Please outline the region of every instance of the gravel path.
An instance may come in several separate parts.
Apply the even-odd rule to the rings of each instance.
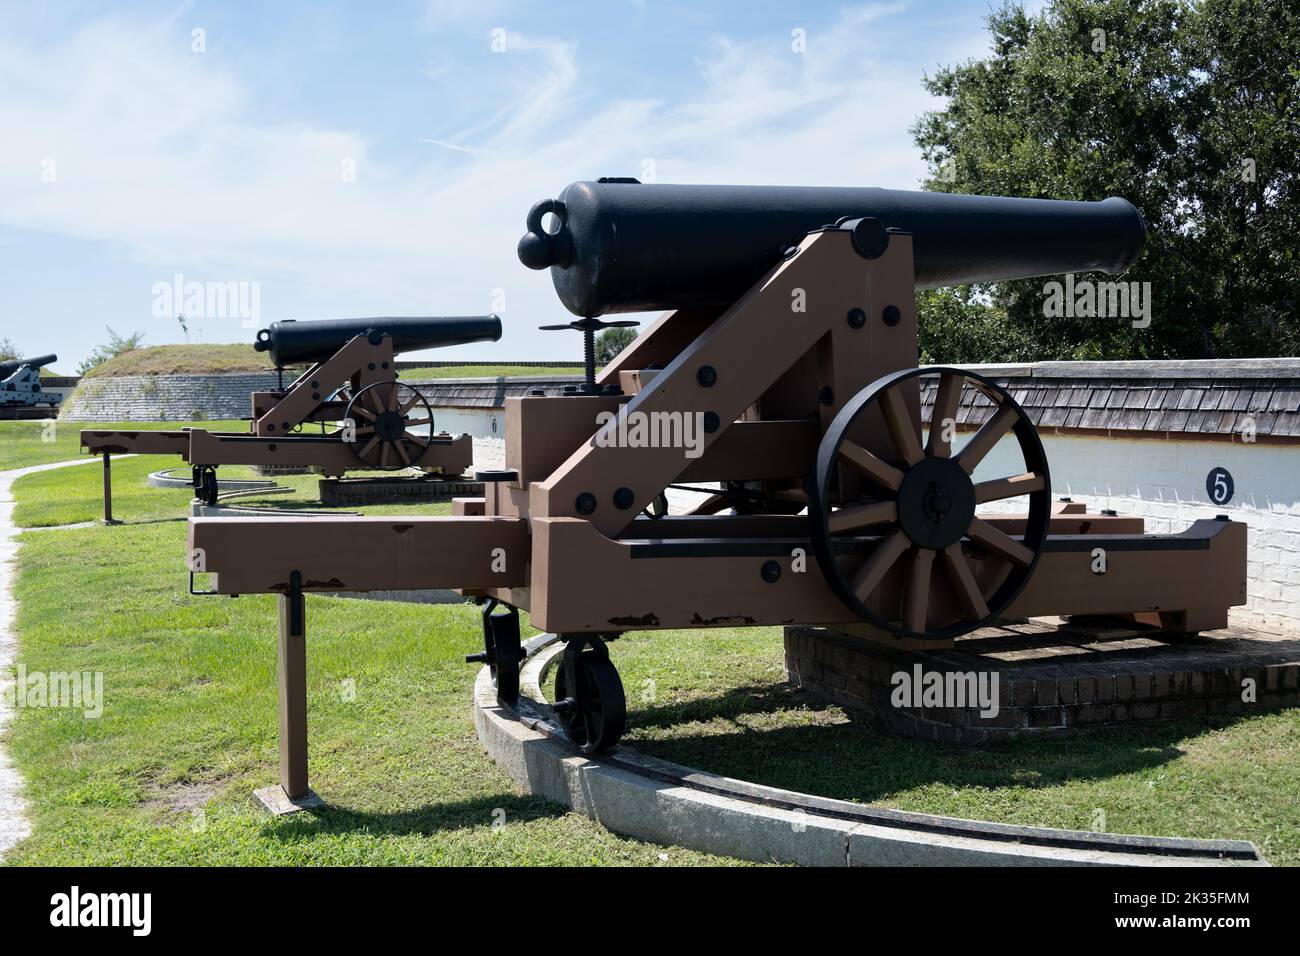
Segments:
[[[16,539],[18,532],[12,521],[14,502],[11,490],[14,480],[28,474],[72,466],[99,462],[97,458],[80,459],[0,472],[0,674],[9,675],[17,654],[17,637],[15,628],[16,602],[13,596],[13,584],[16,567]],[[30,832],[21,795],[21,780],[4,750],[0,747],[0,859]],[[4,731],[13,715],[13,681],[10,675],[0,679],[0,734]]]

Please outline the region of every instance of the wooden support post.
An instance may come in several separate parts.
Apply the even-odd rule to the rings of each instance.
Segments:
[[[305,603],[301,573],[295,570],[290,576],[290,590],[278,596],[278,627],[277,660],[280,776],[279,786],[263,788],[254,793],[267,809],[278,815],[319,805],[319,798],[309,789],[306,678]]]
[[[290,581],[299,585],[288,593],[279,595],[279,626],[277,672],[278,676],[280,755],[280,783],[289,799],[304,797],[308,791],[305,619],[305,599],[301,589],[300,573],[294,571]]]

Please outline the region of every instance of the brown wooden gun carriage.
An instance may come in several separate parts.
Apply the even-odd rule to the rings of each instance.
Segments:
[[[451,587],[484,599],[485,660],[493,667],[500,700],[515,699],[521,655],[518,610],[568,642],[556,678],[555,708],[575,742],[588,752],[610,748],[624,730],[626,703],[605,642],[625,630],[750,625],[826,624],[876,640],[948,641],[997,617],[1086,614],[1148,615],[1174,631],[1223,627],[1228,607],[1245,601],[1246,526],[1225,519],[1198,521],[1179,535],[1143,535],[1141,518],[1088,514],[1079,506],[1052,503],[1048,463],[1034,425],[1005,388],[962,368],[917,368],[916,288],[1094,270],[1119,273],[1135,260],[1146,232],[1138,212],[1122,198],[1086,203],[856,189],[647,185],[620,180],[577,183],[532,209],[518,255],[530,268],[550,268],[559,297],[589,333],[608,312],[668,309],[583,390],[507,400],[505,471],[490,476],[482,499],[459,499],[449,517],[192,519],[189,544],[217,594],[274,593],[281,595],[283,785],[291,797],[306,790],[305,695],[301,684],[306,592]],[[637,424],[680,436],[696,421],[702,436],[697,445],[625,440]],[[713,486],[687,514],[664,514],[665,490]]]
[[[209,505],[217,503],[217,467],[223,465],[308,467],[332,478],[357,469],[393,470],[414,467],[432,474],[459,476],[472,464],[472,439],[433,431],[433,412],[418,390],[397,381],[395,356],[405,351],[500,339],[501,325],[497,315],[463,317],[400,317],[276,322],[259,332],[253,348],[269,352],[276,368],[307,366],[287,388],[253,394],[249,433],[221,433],[195,428],[167,431],[139,430],[82,430],[82,450],[104,456],[105,519],[111,520],[111,454],[175,454],[191,465],[196,496]],[[320,434],[307,433],[304,427],[319,422]],[[428,428],[423,435],[411,429]]]

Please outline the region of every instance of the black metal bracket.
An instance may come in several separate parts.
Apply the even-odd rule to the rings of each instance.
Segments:
[[[205,572],[196,572],[192,570],[189,573],[189,582],[188,586],[189,594],[193,596],[216,596],[220,593],[215,590],[199,591],[195,590],[194,583],[196,574]]]
[[[300,571],[295,570],[291,572],[289,580],[289,588],[286,596],[289,602],[288,611],[288,631],[291,636],[302,636],[305,631],[305,597],[302,585],[302,576]]]

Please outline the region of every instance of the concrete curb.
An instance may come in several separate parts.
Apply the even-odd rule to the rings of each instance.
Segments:
[[[15,480],[29,474],[98,462],[99,458],[85,458],[77,460],[34,466],[0,472],[0,672],[7,672],[15,663],[18,651],[18,641],[15,626],[17,606],[13,593],[17,552],[15,541],[19,531],[13,524],[14,499],[12,495],[12,486]],[[0,860],[14,846],[29,835],[30,827],[25,815],[21,778],[4,750],[0,747]],[[13,717],[13,680],[7,677],[0,680],[0,732],[4,731]]]
[[[861,815],[862,806],[816,798],[816,814],[710,792],[710,781],[722,788],[740,786],[789,802],[810,799],[802,795],[743,783],[641,755],[627,746],[616,747],[612,755],[619,763],[584,757],[558,738],[547,707],[532,701],[562,645],[550,634],[528,644],[529,658],[521,672],[523,694],[516,712],[498,705],[489,668],[481,669],[474,687],[474,716],[479,739],[496,762],[525,790],[566,806],[625,836],[753,861],[819,866],[1158,866],[1265,865],[1262,861],[1225,860],[1100,849],[1024,844],[1007,838],[979,838],[837,819],[832,814],[835,807]],[[1095,839],[1094,835],[1042,828],[1013,828],[1028,838]],[[968,827],[979,824],[953,818],[930,817],[933,826]],[[1225,841],[1176,841],[1184,845],[1208,845]],[[672,782],[688,779],[695,785]]]

